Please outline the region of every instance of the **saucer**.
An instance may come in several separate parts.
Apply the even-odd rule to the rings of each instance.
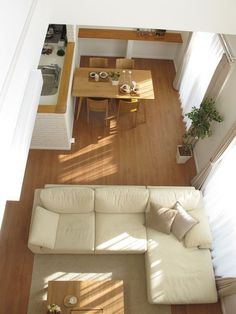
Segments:
[[[76,296],[72,295],[67,295],[64,299],[64,305],[67,307],[74,307],[78,302],[78,298]]]

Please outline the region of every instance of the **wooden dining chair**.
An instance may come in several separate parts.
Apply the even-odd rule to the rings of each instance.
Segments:
[[[89,60],[89,67],[100,68],[107,68],[108,66],[108,59],[106,58],[101,58],[91,57]]]
[[[134,67],[134,61],[133,59],[123,58],[119,58],[121,59],[116,59],[116,68],[125,69],[133,69]]]
[[[140,101],[141,100],[135,99],[122,100],[124,99],[120,100],[119,101],[118,105],[117,118],[117,124],[119,127],[120,116],[124,114],[128,114],[131,115],[131,113],[134,117],[134,122],[133,126],[136,127],[137,123],[137,114],[139,109]]]
[[[104,112],[105,114],[105,123],[107,127],[108,119],[108,115],[109,103],[108,99],[104,98],[87,98],[87,122],[89,123],[90,112],[97,112],[101,113]]]

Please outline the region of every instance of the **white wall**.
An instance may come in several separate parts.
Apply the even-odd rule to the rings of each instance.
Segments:
[[[10,70],[11,64],[14,61],[16,48],[21,46],[22,42],[19,40],[25,38],[22,38],[22,34],[28,15],[30,16],[33,10],[35,4],[35,0],[27,0],[15,1],[9,0],[11,1],[0,1],[0,21],[1,25],[0,30],[1,45],[0,60],[0,70],[1,68],[0,77],[0,94],[2,93],[2,89],[6,78]],[[12,20],[14,21],[12,24]]]
[[[7,160],[10,166],[10,172],[8,167],[7,169],[5,185],[8,188],[7,193],[7,198],[13,200],[11,199],[19,200],[21,192],[21,188],[23,181],[25,169],[28,157],[28,153],[35,120],[42,87],[43,83],[42,75],[40,70],[33,70],[30,74],[28,80],[22,104],[21,109],[16,126],[12,142],[11,143],[9,155]],[[3,173],[0,174],[3,176]]]
[[[37,87],[31,97],[27,97],[28,81],[31,71],[38,68],[37,66],[48,22],[47,13],[39,6],[37,1],[22,0],[22,1],[15,0],[1,2],[0,14],[1,12],[0,26],[1,32],[5,33],[1,38],[1,53],[0,63],[1,67],[0,74],[1,79],[0,92],[0,134],[1,152],[5,153],[0,155],[0,186],[1,190],[0,201],[1,205],[5,203],[6,199],[18,199],[21,188],[20,181],[23,177],[25,164],[27,158],[29,142],[32,134],[25,129],[26,125],[30,129],[31,125],[28,120],[29,114],[33,120],[34,118],[32,105],[37,107],[37,102],[31,100],[37,99]],[[15,149],[18,145],[22,151],[19,153],[21,162],[16,170],[15,175],[20,173],[21,177],[16,180],[11,180],[14,176],[14,168],[11,157],[13,151],[16,159],[18,158]],[[3,209],[1,206],[0,211],[0,227],[3,214]],[[34,84],[40,84],[39,80],[35,77]],[[21,112],[27,112],[28,114],[22,116]]]
[[[164,59],[173,60],[177,52],[180,48],[182,44],[173,43],[169,43],[142,41],[132,41],[132,47],[128,46],[128,40],[98,39],[88,39],[80,38],[78,43],[79,51],[80,55],[95,56],[107,56],[122,57],[126,57],[128,50],[129,58],[149,58]]]
[[[103,39],[91,39],[79,38],[78,46],[80,55],[95,56],[125,56],[126,53],[127,41],[123,40]]]
[[[187,31],[208,31],[220,33],[236,34],[236,22],[235,18],[236,6],[236,2],[231,0],[197,0],[171,0],[167,1],[157,0],[146,0],[142,2],[137,2],[122,0],[118,2],[112,2],[108,0],[102,0],[98,1],[90,0],[85,1],[71,0],[41,0],[41,2],[51,13],[51,21],[54,23],[59,23],[79,25],[107,26],[122,27],[128,27],[157,28],[178,30]]]
[[[145,58],[162,59],[173,60],[175,56],[177,51],[181,45],[182,44],[172,43],[153,42],[145,41],[134,41],[133,46],[132,52],[132,56],[138,58]]]

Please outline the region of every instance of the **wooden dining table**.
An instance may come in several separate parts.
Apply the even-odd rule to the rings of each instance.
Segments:
[[[102,80],[104,79],[99,79],[99,81],[95,81],[89,77],[90,72],[98,72],[96,73],[105,72],[119,72],[122,76],[122,71],[125,69],[101,68],[80,67],[75,70],[72,89],[72,96],[79,97],[77,116],[78,120],[81,109],[82,102],[84,97],[110,98],[111,99],[128,99],[132,98],[150,100],[155,99],[151,71],[149,70],[132,70],[131,77],[132,81],[135,81],[139,89],[139,94],[125,94],[120,92],[120,85],[113,85],[110,79]],[[128,69],[124,71],[126,71],[126,76],[128,76]]]

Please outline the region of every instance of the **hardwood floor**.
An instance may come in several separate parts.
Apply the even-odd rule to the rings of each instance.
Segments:
[[[222,313],[221,308],[219,302],[218,303],[212,304],[205,304],[187,305],[175,305],[171,307],[172,313],[173,314],[220,314]]]
[[[73,135],[76,141],[71,151],[60,151],[30,150],[20,201],[7,203],[1,232],[0,245],[0,314],[26,314],[30,287],[33,262],[33,255],[27,248],[27,243],[34,189],[43,186],[47,183],[87,184],[113,184],[156,185],[189,185],[191,179],[195,173],[195,168],[193,159],[184,165],[176,165],[175,160],[176,143],[181,143],[182,134],[184,130],[182,121],[177,92],[171,87],[175,72],[173,61],[168,61],[144,59],[135,59],[135,68],[140,69],[152,69],[156,100],[143,102],[143,106],[146,107],[147,121],[143,124],[143,107],[139,114],[137,127],[132,129],[130,119],[125,117],[121,118],[120,126],[118,130],[115,121],[111,119],[109,128],[104,128],[101,114],[94,114],[91,119],[91,124],[87,125],[84,105],[79,120],[75,122]],[[184,305],[172,307],[172,314],[221,314],[220,307],[216,305]],[[88,66],[88,58],[83,57],[81,61],[81,65]],[[115,60],[111,57],[109,66],[114,66]]]

